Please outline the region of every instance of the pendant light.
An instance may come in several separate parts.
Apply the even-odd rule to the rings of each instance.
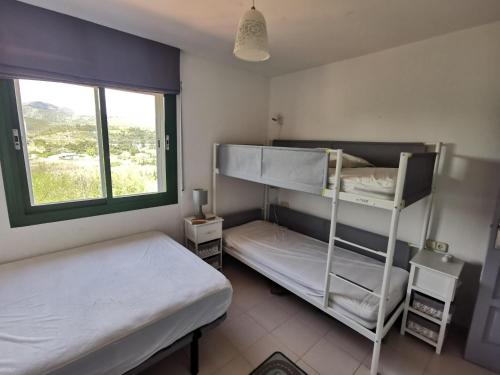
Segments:
[[[255,8],[254,1],[251,9],[246,12],[240,20],[238,26],[233,53],[239,59],[252,62],[256,62],[268,60],[270,58],[266,22],[262,13]]]

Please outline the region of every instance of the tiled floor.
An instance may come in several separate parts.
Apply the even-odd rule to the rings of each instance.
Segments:
[[[363,337],[312,306],[291,295],[279,296],[270,294],[268,280],[234,260],[226,259],[224,272],[234,287],[233,302],[224,323],[204,336],[200,342],[200,375],[247,375],[274,351],[281,351],[310,375],[362,375],[369,374],[371,356],[372,342]],[[379,373],[383,374],[414,375],[420,374],[439,375],[484,375],[493,373],[463,360],[462,356],[464,340],[460,335],[452,334],[448,337],[441,355],[436,355],[430,346],[408,336],[400,336],[396,325],[383,342]],[[149,370],[146,375],[189,375],[189,355],[187,349],[178,352]]]

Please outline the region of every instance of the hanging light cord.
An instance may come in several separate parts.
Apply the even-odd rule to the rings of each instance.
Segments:
[[[252,8],[250,9],[255,10],[255,0],[252,0]]]

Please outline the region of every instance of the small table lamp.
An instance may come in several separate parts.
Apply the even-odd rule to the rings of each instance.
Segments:
[[[207,204],[208,202],[208,191],[203,189],[193,189],[193,202],[195,209],[195,218],[200,219],[204,219],[206,218],[204,212],[203,214],[202,206]]]

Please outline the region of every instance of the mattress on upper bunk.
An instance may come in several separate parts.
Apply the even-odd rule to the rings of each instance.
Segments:
[[[398,168],[360,167],[362,168],[342,168],[341,173],[341,191],[344,192],[368,196],[376,198],[393,200],[395,192],[397,180]],[[328,180],[329,188],[332,188],[335,181],[335,168],[329,168],[329,175]]]
[[[214,321],[225,313],[231,301],[232,289],[228,279],[169,237],[159,232],[149,232],[61,252],[0,265],[0,374],[54,374],[63,375],[121,374],[137,366],[155,353],[196,329]]]
[[[313,297],[324,297],[324,281],[327,257],[327,243],[309,237],[268,222],[259,220],[225,230],[223,235],[226,245],[241,258],[264,269],[289,288]],[[370,329],[376,326],[379,302],[379,298],[369,293],[332,277],[330,303],[331,307]],[[335,247],[333,263],[333,271],[337,274],[374,291],[380,293],[383,276],[384,263],[351,251]],[[392,266],[390,287],[386,312],[386,316],[401,302],[405,294],[408,277],[408,271]]]

